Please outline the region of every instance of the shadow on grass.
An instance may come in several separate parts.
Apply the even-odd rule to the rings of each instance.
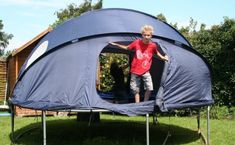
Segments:
[[[93,123],[89,126],[87,122],[77,122],[76,119],[69,119],[67,120],[57,120],[47,121],[47,144],[50,145],[142,145],[146,144],[146,129],[145,122],[128,121],[118,120],[114,120],[102,119],[100,123]],[[171,135],[166,144],[184,144],[192,142],[199,139],[197,132],[189,129],[177,126],[160,123],[156,125],[150,124],[150,145],[158,145],[163,143],[169,129]],[[18,138],[15,144],[34,145],[41,145],[43,142],[43,138],[41,122],[37,123],[33,123],[15,131],[15,137],[32,128],[34,130],[29,131]]]

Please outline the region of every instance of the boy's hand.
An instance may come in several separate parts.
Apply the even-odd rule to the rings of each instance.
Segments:
[[[117,44],[113,42],[110,42],[108,43],[114,46],[117,46]]]
[[[114,46],[116,46],[123,49],[128,49],[128,46],[122,45],[117,43],[111,42],[108,43]]]
[[[164,57],[165,62],[166,61],[170,60],[169,59],[169,58],[166,54]]]

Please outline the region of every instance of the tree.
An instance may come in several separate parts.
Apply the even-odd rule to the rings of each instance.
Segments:
[[[167,22],[166,17],[161,13],[156,16],[159,20],[160,20],[164,22]]]
[[[217,105],[221,106],[226,105],[226,106],[235,105],[235,97],[234,99],[235,93],[235,51],[235,19],[230,19],[225,16],[224,22],[219,25],[214,25],[209,29],[205,29],[205,24],[202,24],[199,31],[190,36],[190,41],[194,47],[196,49],[204,56],[207,58],[212,67],[213,85],[213,95],[215,99]]]
[[[181,27],[179,30],[179,31],[183,36],[184,34],[184,36],[187,40],[191,42],[196,32],[197,21],[196,21],[192,18],[190,18],[189,25],[184,27]],[[177,24],[176,27],[177,29]]]
[[[3,24],[1,19],[0,21],[0,56],[4,55],[4,50],[7,46],[9,44],[9,40],[14,36],[12,34],[8,34],[2,31],[4,25]]]
[[[80,16],[81,14],[86,12],[89,11],[97,9],[101,9],[102,7],[102,0],[98,0],[98,2],[92,5],[92,1],[90,0],[84,0],[84,2],[78,6],[77,5],[73,3],[68,5],[69,6],[65,9],[61,9],[60,11],[54,13],[57,15],[57,19],[52,25],[53,29],[54,28],[65,21],[72,18]]]

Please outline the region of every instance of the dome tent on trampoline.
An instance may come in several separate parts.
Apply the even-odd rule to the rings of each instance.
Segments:
[[[183,108],[208,106],[213,103],[211,92],[211,76],[209,67],[204,58],[194,50],[188,41],[176,30],[169,25],[161,21],[150,15],[137,11],[125,9],[104,9],[85,13],[79,17],[67,21],[56,28],[45,36],[34,49],[22,67],[12,95],[11,103],[18,106],[40,110],[62,110],[81,109],[85,110],[100,109],[108,110],[128,115],[138,115],[152,113],[157,105],[161,111],[166,111]],[[155,29],[152,40],[159,45],[164,52],[170,57],[170,61],[165,63],[155,58],[154,57],[151,72],[153,78],[158,72],[155,64],[159,64],[159,68],[162,68],[161,79],[152,82],[160,82],[159,86],[155,85],[158,90],[153,100],[139,103],[117,104],[110,103],[104,100],[98,93],[96,89],[96,73],[99,57],[101,52],[122,53],[130,54],[129,50],[122,50],[108,45],[109,42],[118,42],[127,44],[141,36],[140,29],[144,24],[152,25]]]

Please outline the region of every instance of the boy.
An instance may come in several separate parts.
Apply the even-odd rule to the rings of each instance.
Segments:
[[[125,49],[135,50],[135,54],[131,64],[131,71],[130,69],[131,75],[130,88],[133,93],[135,96],[135,102],[138,103],[140,102],[140,94],[139,96],[140,88],[140,84],[141,78],[144,82],[144,84],[146,91],[144,97],[144,101],[148,101],[150,96],[153,89],[152,79],[150,74],[149,72],[152,62],[152,58],[153,54],[155,54],[161,59],[165,61],[169,61],[167,60],[169,59],[167,55],[163,56],[157,51],[157,45],[151,41],[152,36],[153,32],[153,27],[149,25],[146,25],[141,28],[142,39],[138,39],[134,41],[129,45],[123,45],[115,43],[109,43],[112,45]]]

